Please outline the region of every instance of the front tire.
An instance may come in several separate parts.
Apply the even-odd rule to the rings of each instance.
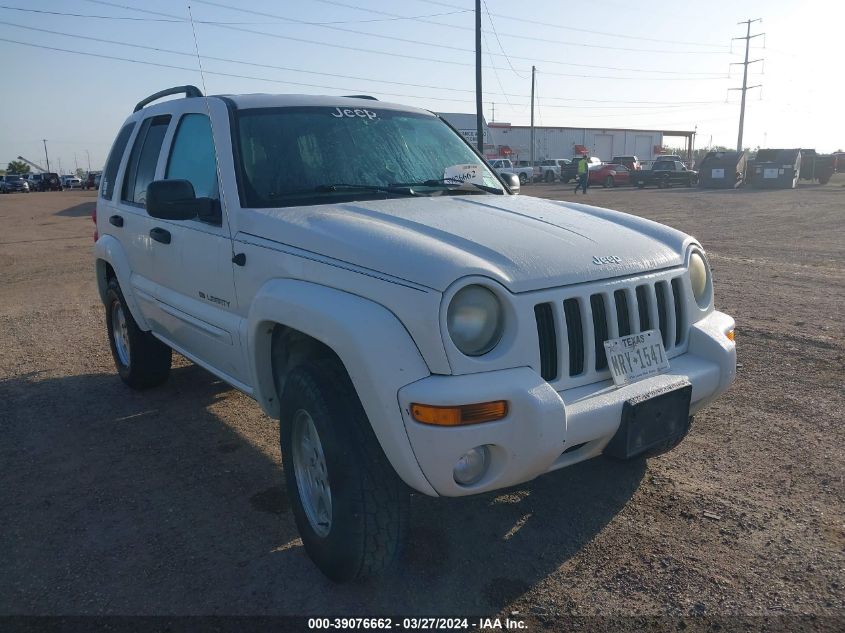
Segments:
[[[518,177],[519,177],[520,184],[523,185],[527,184],[528,180],[528,179],[525,173],[523,172],[524,173],[519,173]]]
[[[339,362],[327,360],[298,366],[287,376],[280,404],[280,439],[286,483],[296,523],[306,551],[322,573],[335,582],[344,582],[373,576],[388,568],[397,558],[406,533],[409,509],[408,490],[390,465],[377,440],[351,382]]]
[[[138,326],[128,308],[117,280],[113,278],[109,282],[106,299],[106,323],[112,355],[119,375],[123,382],[134,389],[144,389],[159,385],[167,379],[171,367],[172,353],[171,349],[154,337],[151,333],[142,331]]]
[[[607,176],[605,180],[604,185],[606,188],[613,188],[615,183],[613,177],[611,176]]]

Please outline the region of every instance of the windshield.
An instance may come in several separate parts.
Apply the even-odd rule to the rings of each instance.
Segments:
[[[6,176],[6,181],[9,182],[18,182],[22,180],[23,179],[19,176]]]
[[[253,108],[238,112],[236,139],[239,149],[242,204],[248,207],[274,207],[329,203],[339,199],[359,199],[397,195],[417,195],[447,195],[458,189],[463,193],[504,193],[501,183],[463,140],[438,118],[432,115],[375,108],[326,107]],[[396,186],[406,186],[401,192]]]

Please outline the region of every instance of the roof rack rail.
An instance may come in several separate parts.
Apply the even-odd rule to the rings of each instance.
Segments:
[[[377,98],[370,95],[344,95],[344,98],[354,98],[361,99],[374,100],[378,100]]]
[[[166,96],[184,93],[186,98],[199,97],[203,96],[202,92],[196,87],[192,85],[184,85],[163,90],[153,94],[137,103],[133,111],[133,112],[137,112],[150,103]]]

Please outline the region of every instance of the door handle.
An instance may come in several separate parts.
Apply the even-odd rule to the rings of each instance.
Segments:
[[[124,223],[123,217],[119,215],[112,215],[109,219],[109,223],[116,227],[123,227]]]
[[[149,234],[152,239],[163,244],[171,244],[171,233],[164,229],[157,227],[150,230]]]

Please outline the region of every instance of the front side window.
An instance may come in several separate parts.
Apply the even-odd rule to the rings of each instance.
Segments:
[[[197,197],[219,198],[215,149],[210,122],[206,115],[198,114],[187,114],[180,120],[173,143],[165,175],[165,179],[182,179],[190,181],[194,188]]]
[[[165,134],[171,118],[168,114],[146,119],[141,125],[130,155],[123,184],[121,200],[141,206],[145,206],[146,189],[149,183],[154,179],[157,163]]]
[[[347,108],[326,106],[252,109],[239,111],[235,141],[239,149],[242,204],[248,207],[271,207],[329,203],[340,197],[359,199],[385,195],[385,191],[398,185],[413,185],[414,195],[445,195],[452,192],[445,185],[460,186],[461,191],[504,193],[502,185],[466,143],[442,121],[433,115],[373,108]]]

